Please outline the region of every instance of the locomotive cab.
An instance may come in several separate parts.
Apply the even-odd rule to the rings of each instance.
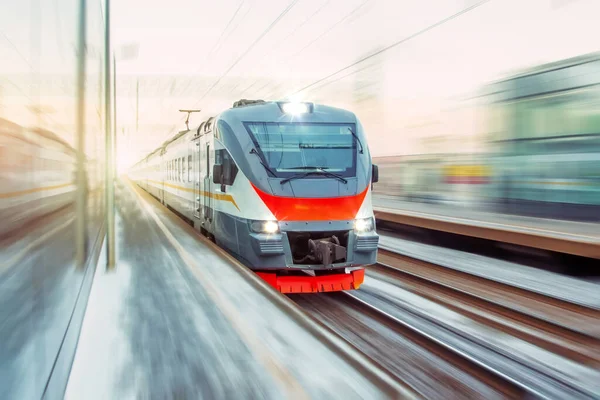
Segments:
[[[245,192],[241,199],[240,209],[247,222],[247,231],[237,230],[238,241],[233,252],[251,268],[260,271],[259,275],[296,276],[303,277],[301,271],[318,276],[330,276],[335,273],[350,276],[362,276],[364,266],[376,262],[378,240],[371,201],[371,184],[378,180],[378,168],[372,164],[361,124],[352,112],[310,103],[258,102],[244,102],[220,115],[217,123],[218,137],[243,177],[231,187],[230,192]],[[344,289],[358,288],[361,282],[357,281]],[[224,165],[217,168],[218,174],[230,167]],[[324,291],[323,287],[311,291]]]

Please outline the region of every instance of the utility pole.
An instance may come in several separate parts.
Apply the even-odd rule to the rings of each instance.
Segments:
[[[136,138],[139,130],[139,78],[137,78],[136,83]]]
[[[117,137],[118,139],[117,130],[117,100],[116,96],[117,82],[116,57],[115,53],[113,51],[113,126],[114,124],[113,133],[113,150],[112,163],[111,168],[113,172],[113,179],[116,180],[116,168],[117,146]]]
[[[76,264],[79,269],[83,269],[87,258],[87,231],[86,227],[87,199],[87,189],[85,169],[85,85],[86,63],[86,0],[80,0],[79,5],[78,47],[77,68],[77,105],[76,128],[76,152],[77,156],[76,177],[76,217],[75,234]]]
[[[112,134],[113,128],[111,118],[111,88],[110,81],[111,77],[110,52],[110,0],[105,0],[105,16],[106,20],[105,27],[105,51],[104,53],[105,63],[104,67],[105,71],[105,127],[106,177],[106,206],[107,228],[107,270],[112,270],[115,266],[115,237],[114,194],[114,176],[113,161],[114,155],[113,138]]]

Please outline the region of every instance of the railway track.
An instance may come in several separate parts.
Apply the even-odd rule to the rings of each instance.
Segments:
[[[380,250],[379,262],[370,271],[373,276],[387,281],[402,282],[402,287],[475,320],[580,363],[600,368],[600,310],[519,288],[495,281],[408,257],[384,250]]]
[[[379,263],[368,269],[366,282],[359,291],[321,296],[292,298],[301,306],[334,331],[425,397],[432,398],[464,397],[541,398],[600,398],[600,310],[469,274],[380,249]]]
[[[411,322],[393,316],[351,294],[346,292],[310,296],[294,295],[290,297],[317,320],[362,352],[390,374],[403,382],[425,398],[488,398],[522,398],[527,392],[506,378],[494,372],[469,356],[427,333]]]

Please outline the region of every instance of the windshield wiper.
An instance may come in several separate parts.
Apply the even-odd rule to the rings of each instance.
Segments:
[[[262,160],[262,159],[259,154],[254,147],[250,150],[250,154],[254,154],[258,156],[260,164],[264,167],[266,171],[270,173],[273,177],[277,177],[277,176]]]
[[[346,179],[341,176],[331,172],[325,171],[321,169],[317,169],[317,170],[307,172],[303,174],[295,175],[291,177],[281,180],[280,183],[282,185],[292,180],[298,179],[302,179],[312,175],[321,175],[337,179],[345,184],[349,183]]]
[[[330,167],[322,166],[297,166],[293,167],[287,167],[282,169],[296,170],[299,169],[318,170],[325,170],[329,168]]]
[[[362,143],[359,138],[357,134],[350,128],[352,127],[348,127],[348,129],[350,132],[356,139],[360,146],[360,150],[359,153],[362,154],[363,154],[363,147]]]

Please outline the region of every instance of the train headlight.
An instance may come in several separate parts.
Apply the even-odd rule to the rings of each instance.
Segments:
[[[311,111],[311,104],[307,103],[289,102],[280,103],[280,107],[283,112],[287,114],[297,115],[301,114],[310,113]]]
[[[279,231],[279,227],[277,222],[275,221],[252,221],[250,225],[251,230],[256,233],[262,233],[273,234],[278,232]]]
[[[369,232],[373,230],[374,228],[374,223],[373,218],[359,218],[361,219],[356,219],[354,223],[354,228],[356,232],[360,233]]]

